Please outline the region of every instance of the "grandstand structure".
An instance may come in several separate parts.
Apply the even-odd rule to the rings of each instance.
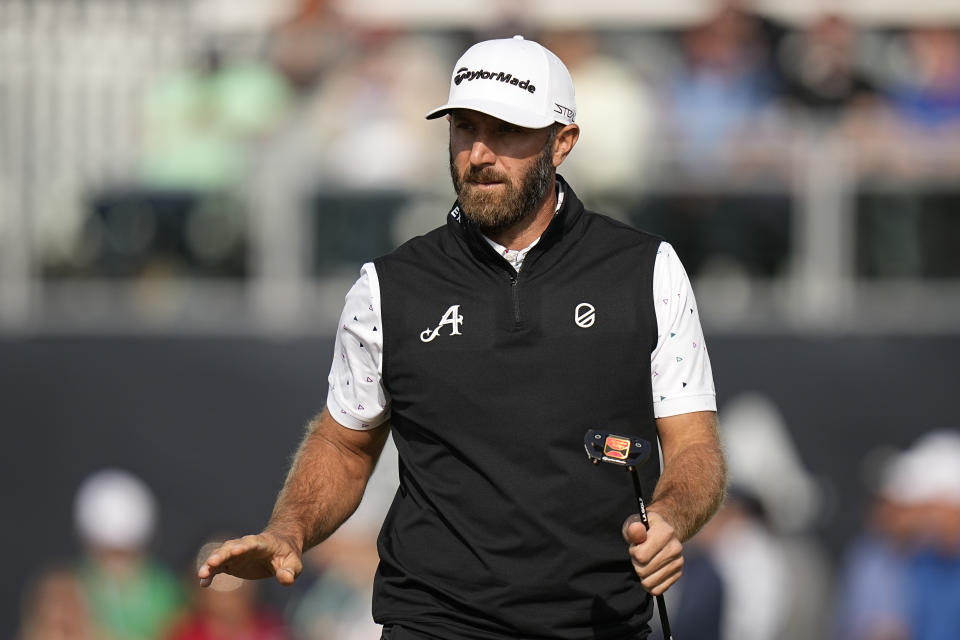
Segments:
[[[439,220],[409,214],[431,207],[440,212],[451,195],[442,175],[428,185],[360,185],[318,181],[316,198],[325,199],[329,216],[312,210],[282,217],[257,205],[243,181],[217,183],[197,207],[172,223],[155,200],[117,197],[144,188],[151,145],[162,132],[151,122],[151,95],[164,77],[188,67],[212,45],[228,61],[262,58],[274,30],[294,13],[296,3],[237,3],[146,0],[4,0],[0,5],[0,185],[0,332],[327,333],[335,324],[342,297],[367,252],[389,250],[404,232],[424,230]],[[666,141],[652,140],[640,187],[601,192],[600,204],[639,224],[663,218],[677,202],[698,197],[723,202],[759,201],[774,221],[773,261],[761,268],[726,248],[704,247],[692,273],[707,325],[718,332],[954,333],[960,313],[960,269],[948,261],[924,267],[928,242],[958,227],[942,220],[923,236],[925,201],[960,197],[959,163],[947,158],[935,172],[919,171],[878,178],[861,171],[865,154],[908,160],[930,150],[872,133],[869,145],[794,117],[764,141],[770,166],[722,166],[706,175],[684,170]],[[659,43],[708,15],[714,3],[690,0],[656,8],[648,3],[598,2],[574,10],[538,2],[475,22],[479,3],[368,1],[339,3],[342,15],[358,28],[422,31],[434,38],[461,38],[465,29],[495,30],[505,23],[561,30],[588,24],[616,46],[633,40]],[[915,23],[957,21],[956,3],[916,3],[850,2],[843,5],[853,22],[874,33],[873,45]],[[818,9],[817,3],[757,2],[757,12],[792,29],[800,28]],[[726,224],[721,207],[706,217],[690,217],[708,236]],[[342,240],[382,224],[387,229],[378,242],[356,244]],[[878,267],[869,256],[891,250],[905,266]],[[158,248],[169,253],[159,268],[142,266]],[[329,247],[351,245],[339,258]],[[129,259],[117,268],[117,251]],[[259,141],[246,151],[257,158]],[[743,233],[752,238],[748,214]]]

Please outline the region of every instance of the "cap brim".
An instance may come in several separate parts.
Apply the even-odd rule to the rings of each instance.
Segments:
[[[511,107],[500,102],[479,100],[466,100],[453,103],[448,103],[437,108],[426,114],[426,119],[434,119],[445,115],[456,109],[466,109],[480,112],[521,127],[538,129],[547,127],[554,123],[554,119],[546,116],[540,117],[532,116],[528,111]]]

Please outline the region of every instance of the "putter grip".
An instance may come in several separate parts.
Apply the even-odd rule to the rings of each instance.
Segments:
[[[648,531],[650,527],[649,522],[636,469],[631,466],[630,471],[638,504],[638,511],[642,522]],[[664,595],[660,594],[655,597],[663,634],[665,640],[673,640],[668,617]]]

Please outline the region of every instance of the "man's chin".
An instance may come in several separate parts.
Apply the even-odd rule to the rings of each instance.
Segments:
[[[484,232],[495,232],[508,227],[519,220],[523,216],[517,213],[518,204],[508,191],[509,184],[497,183],[490,187],[482,187],[475,183],[464,183],[458,195],[462,211],[467,220],[476,225]]]
[[[472,214],[468,208],[462,206],[461,202],[462,209],[465,217],[473,224],[477,226],[484,234],[489,235],[501,231],[510,227],[521,220],[525,216],[517,215],[514,210],[506,214],[502,211],[498,212],[483,211],[479,213],[474,208]]]
[[[494,212],[490,211],[489,204],[465,203],[461,198],[461,207],[466,218],[472,223],[478,226],[481,230],[486,231],[497,230],[505,226],[507,226],[503,216],[498,212]]]

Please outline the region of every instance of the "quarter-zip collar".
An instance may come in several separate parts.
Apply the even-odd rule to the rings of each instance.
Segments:
[[[582,216],[584,209],[582,204],[564,178],[557,173],[556,178],[564,193],[563,201],[560,208],[538,241],[525,258],[523,269],[526,273],[538,258],[556,244],[572,230]],[[517,277],[517,272],[510,263],[495,251],[485,239],[477,226],[463,216],[458,199],[449,212],[447,224],[449,229],[458,237],[463,239],[469,248],[473,256],[485,264],[506,271],[513,280]]]

